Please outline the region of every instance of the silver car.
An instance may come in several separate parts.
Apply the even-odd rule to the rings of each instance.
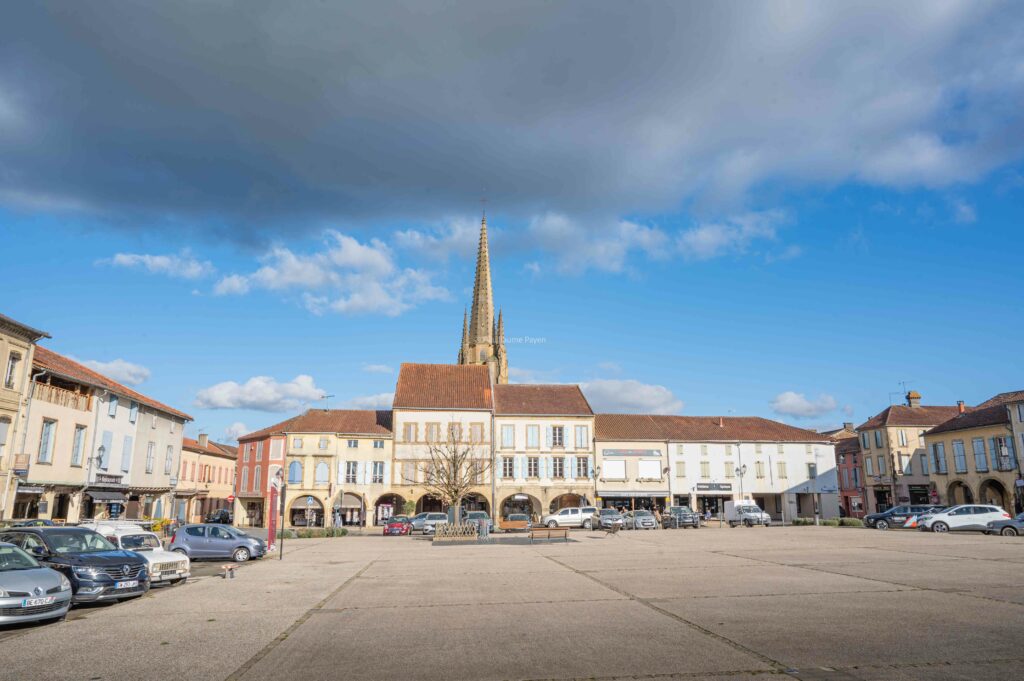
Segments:
[[[426,514],[426,517],[423,521],[421,528],[422,533],[426,535],[434,533],[437,525],[448,523],[448,517],[446,513],[438,512],[431,512]],[[414,524],[414,531],[416,529]]]
[[[653,514],[649,511],[640,509],[642,510],[628,511],[623,517],[623,529],[650,529],[652,530],[657,528],[657,523]]]
[[[610,508],[604,508],[600,509],[596,509],[591,518],[592,527],[598,529],[610,529],[617,526],[620,530],[624,522],[623,517],[616,509]]]
[[[28,554],[13,544],[0,543],[0,625],[38,621],[63,619],[67,613],[72,599],[72,588],[68,579],[59,572],[42,566]]]

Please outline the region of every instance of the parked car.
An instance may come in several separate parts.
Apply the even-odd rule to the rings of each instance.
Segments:
[[[596,509],[591,517],[591,528],[610,529],[617,526],[621,529],[624,523],[622,514],[613,508]]]
[[[118,549],[101,535],[89,529],[74,527],[36,527],[32,528],[12,528],[0,533],[0,541],[15,544],[45,566],[62,573],[72,585],[72,603],[112,601],[136,597],[148,592],[150,585],[147,562],[139,553]]]
[[[430,512],[422,512],[415,515],[410,518],[410,522],[413,531],[422,531],[425,521]]]
[[[540,523],[549,527],[580,527],[590,530],[593,525],[593,516],[597,511],[596,507],[589,506],[584,507],[579,507],[563,508],[556,512],[543,516]]]
[[[204,522],[208,524],[222,524],[233,525],[233,517],[232,513],[229,509],[223,508],[212,511],[205,516]]]
[[[56,523],[49,519],[31,519],[27,520],[24,520],[13,523],[13,527],[47,527],[56,526]]]
[[[942,533],[952,531],[987,531],[988,523],[1011,518],[1010,514],[1001,508],[993,505],[965,504],[954,506],[925,515],[919,523],[919,529]]]
[[[501,529],[508,532],[515,531],[529,531],[532,527],[532,522],[530,516],[524,513],[512,513],[505,517],[501,524]]]
[[[989,521],[983,534],[998,534],[1004,536],[1016,536],[1024,534],[1024,513],[1020,513],[1015,518]]]
[[[687,506],[670,506],[662,516],[662,527],[667,528],[691,527],[699,530],[700,525],[699,516]]]
[[[649,511],[641,509],[626,512],[623,517],[623,529],[657,529],[657,524],[654,515]]]
[[[0,543],[0,625],[21,623],[45,620],[59,620],[65,617],[70,606],[72,597],[72,586],[67,577],[57,571],[42,565],[19,547],[10,543]]]
[[[185,524],[175,530],[168,548],[186,555],[191,559],[218,558],[230,558],[236,562],[244,562],[252,558],[261,558],[266,552],[266,546],[264,542],[233,527],[214,524]]]
[[[725,519],[730,527],[735,527],[741,524],[748,527],[752,527],[755,525],[763,525],[767,528],[771,523],[771,516],[758,507],[757,505],[749,501],[741,501],[739,502],[725,501]]]
[[[463,522],[466,523],[476,525],[479,531],[480,526],[484,523],[487,523],[488,531],[493,533],[494,529],[494,525],[493,521],[485,511],[468,511],[463,514]]]
[[[870,527],[881,530],[887,530],[894,527],[901,529],[909,518],[916,515],[920,516],[944,508],[943,506],[929,505],[899,505],[881,512],[866,515],[863,520],[866,527]]]
[[[395,535],[400,536],[404,536],[410,534],[412,530],[412,526],[409,517],[402,515],[392,516],[386,520],[383,529],[383,536]]]
[[[190,574],[190,558],[180,552],[165,550],[158,535],[135,524],[127,524],[116,521],[98,521],[79,525],[86,528],[94,530],[102,535],[117,548],[136,552],[146,560],[152,586],[172,584],[176,585],[186,581]]]
[[[426,514],[426,518],[422,522],[421,530],[423,534],[433,534],[436,528],[436,525],[448,523],[448,517],[446,513],[438,512],[431,512]],[[415,523],[413,526],[415,530]]]

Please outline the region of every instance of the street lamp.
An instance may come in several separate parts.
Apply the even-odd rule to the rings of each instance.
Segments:
[[[743,488],[743,479],[745,474],[747,470],[747,464],[743,464],[735,468],[735,472],[739,479],[740,492],[741,502],[745,500]]]

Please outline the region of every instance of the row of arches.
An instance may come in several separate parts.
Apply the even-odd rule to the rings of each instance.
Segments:
[[[298,527],[313,527],[379,524],[391,516],[403,513],[406,501],[401,495],[394,493],[383,494],[371,503],[363,496],[348,492],[338,494],[326,507],[325,500],[314,495],[301,495],[292,500],[289,506],[288,519],[290,525]],[[586,497],[571,493],[563,494],[551,500],[546,509],[540,500],[531,495],[519,493],[506,496],[498,505],[499,519],[515,513],[524,513],[538,519],[543,514],[569,507],[578,507],[590,503]],[[448,509],[441,500],[431,494],[423,494],[415,502],[415,513],[428,512],[444,512]],[[463,509],[467,511],[479,510],[487,512],[493,516],[488,500],[481,494],[470,494],[463,500]]]
[[[957,480],[949,484],[947,491],[947,505],[952,505],[976,503],[997,505],[1008,511],[1014,510],[1014,502],[1012,494],[1003,483],[998,480],[989,478],[981,482],[976,495],[969,485],[962,481]]]

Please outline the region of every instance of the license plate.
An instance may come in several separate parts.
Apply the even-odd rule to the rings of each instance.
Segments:
[[[137,587],[139,583],[138,580],[129,580],[125,581],[115,582],[115,589],[117,590]]]
[[[50,597],[30,598],[23,599],[21,603],[22,607],[29,607],[47,605],[52,604],[55,600],[55,596],[48,596]]]

